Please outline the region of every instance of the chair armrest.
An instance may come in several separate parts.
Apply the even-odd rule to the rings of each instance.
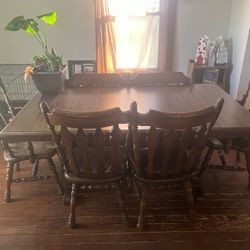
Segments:
[[[17,106],[19,107],[15,107],[13,108],[16,115],[23,107],[19,106],[21,107]]]
[[[0,113],[0,117],[4,124],[7,125],[8,123],[2,113]]]
[[[224,149],[224,145],[221,141],[216,138],[211,138],[208,140],[208,144],[207,142],[208,147],[211,147],[215,149],[219,149],[223,150]]]

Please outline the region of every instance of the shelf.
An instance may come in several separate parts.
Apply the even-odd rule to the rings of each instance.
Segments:
[[[194,68],[197,69],[227,69],[228,68],[228,64],[224,65],[217,65],[213,66],[199,65],[194,65]]]
[[[188,71],[188,75],[191,79],[192,84],[193,83],[200,83],[204,82],[204,76],[208,82],[209,84],[209,81],[217,83],[217,84],[226,91],[229,91],[227,79],[229,79],[229,64],[211,66],[203,65],[198,65],[194,63],[194,60],[189,60]],[[206,72],[206,75],[204,75],[204,72]],[[214,79],[216,81],[211,81]],[[208,71],[211,70],[211,72]]]

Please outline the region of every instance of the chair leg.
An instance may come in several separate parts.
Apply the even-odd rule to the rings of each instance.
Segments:
[[[13,178],[13,170],[14,164],[9,163],[7,164],[6,181],[6,189],[4,197],[4,201],[7,202],[11,202],[11,186]]]
[[[140,209],[137,225],[137,229],[141,231],[143,230],[144,222],[144,213],[146,202],[146,194],[145,190],[143,190],[141,195],[139,196],[141,197],[140,200]]]
[[[40,160],[36,159],[35,160],[32,164],[32,176],[35,176],[33,177],[37,176],[37,173],[39,165],[39,161]]]
[[[212,155],[214,151],[215,150],[211,147],[210,147],[207,152],[202,163],[200,172],[199,172],[198,176],[200,177],[203,173],[208,164],[211,159]]]
[[[16,170],[17,172],[20,171],[20,163],[18,161],[16,164]]]
[[[65,194],[64,193],[64,188],[59,177],[56,167],[53,160],[51,159],[53,158],[48,158],[47,160],[49,165],[51,168],[54,174],[57,184],[60,196],[61,195]]]
[[[70,209],[70,214],[68,220],[68,225],[72,228],[74,228],[76,224],[75,221],[75,213],[77,202],[77,194],[78,190],[77,190],[78,188],[76,184],[72,184],[71,194]]]
[[[120,202],[122,209],[122,219],[124,224],[128,225],[128,216],[125,203],[125,196],[124,191],[126,183],[125,185],[124,181],[122,181],[118,183],[119,187],[120,201]]]
[[[239,161],[241,160],[240,155],[240,151],[238,150],[236,150],[236,160]]]
[[[192,190],[191,181],[188,181],[184,184],[185,188],[187,201],[189,209],[189,212],[191,220],[195,220],[196,215],[195,210],[194,199]]]
[[[139,190],[139,185],[138,187],[137,183],[133,177],[133,184],[137,197],[140,203],[141,198],[141,194]]]
[[[132,164],[130,160],[129,160],[127,164],[128,170],[128,174],[126,180],[126,192],[129,193],[133,193],[134,190],[133,189],[134,186],[133,183],[134,185],[133,180],[132,165]]]
[[[248,182],[249,189],[250,187],[250,146],[248,146],[244,151],[246,162],[248,174],[248,178],[249,184]],[[249,145],[249,142],[248,143]]]
[[[219,157],[223,167],[227,166],[226,165],[226,163],[224,155],[224,151],[220,149],[218,149],[218,151]]]

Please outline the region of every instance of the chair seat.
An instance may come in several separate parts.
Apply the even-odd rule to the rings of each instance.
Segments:
[[[6,161],[10,161],[14,159],[24,159],[22,160],[29,159],[30,157],[30,153],[28,149],[28,143],[26,142],[19,142],[15,143],[10,143],[9,146],[11,150],[13,153],[14,157],[11,156],[9,152],[5,151],[4,153],[4,157]],[[37,159],[52,157],[56,152],[56,146],[51,142],[44,142],[38,141],[40,142],[32,142],[34,153]]]

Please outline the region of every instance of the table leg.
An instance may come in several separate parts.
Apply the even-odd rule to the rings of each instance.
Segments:
[[[247,146],[245,150],[246,161],[248,174],[249,186],[250,188],[250,138],[249,139],[248,137]]]
[[[70,205],[71,195],[71,190],[72,186],[71,188],[72,185],[68,183],[67,183],[64,189],[64,195],[63,199],[64,203],[65,206],[69,206]]]
[[[202,188],[200,184],[200,176],[196,175],[198,176],[193,177],[192,181],[191,181],[193,193],[193,197],[194,196],[196,200],[203,200],[204,198],[204,194]]]
[[[6,189],[4,197],[5,202],[11,202],[11,186],[13,179],[13,168],[14,164],[10,163],[7,164],[6,181]]]

